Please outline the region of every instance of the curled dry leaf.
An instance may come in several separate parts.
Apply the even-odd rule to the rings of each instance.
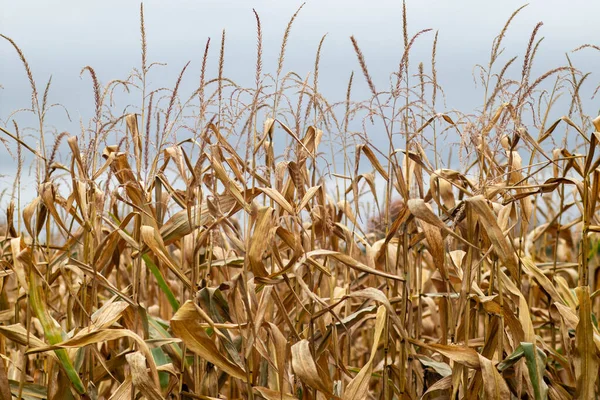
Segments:
[[[292,395],[273,390],[265,387],[256,386],[252,388],[255,392],[263,397],[267,400],[297,400],[297,397]]]
[[[141,232],[142,238],[144,242],[160,260],[164,262],[169,268],[188,288],[192,287],[190,280],[183,273],[177,263],[166,248],[162,238],[158,235],[153,227],[149,226],[141,226]]]
[[[133,339],[140,350],[146,358],[150,368],[150,374],[157,386],[159,386],[157,367],[149,347],[144,340],[132,331],[127,329],[100,329],[89,332],[83,331],[77,334],[70,339],[50,346],[46,346],[29,350],[27,353],[32,354],[55,350],[60,359],[60,351],[70,348],[80,348],[92,344],[108,341],[116,340],[122,338],[129,338]]]
[[[263,260],[263,255],[269,246],[270,244],[270,237],[273,227],[274,229],[273,212],[274,210],[270,207],[261,207],[258,211],[258,216],[257,216],[250,242],[247,255],[251,269],[255,276],[264,277],[268,275],[268,272],[265,267]]]
[[[509,399],[511,395],[509,388],[501,374],[498,371],[492,361],[479,354],[479,359],[481,368],[485,392],[488,399]]]
[[[343,398],[345,400],[358,400],[366,398],[369,387],[369,382],[373,369],[373,363],[386,321],[386,311],[384,306],[379,306],[376,316],[375,328],[371,353],[367,362],[361,369],[357,375],[352,379],[346,388]]]
[[[509,243],[509,241],[500,228],[497,222],[497,218],[483,196],[479,195],[466,200],[471,205],[472,205],[479,218],[480,223],[482,224],[488,235],[493,245],[496,252],[502,261],[506,266],[513,277],[518,276],[518,265],[516,257]]]
[[[469,368],[480,369],[480,365],[479,354],[474,350],[468,347],[455,345],[429,344],[411,338],[407,339],[412,343],[416,345],[441,354],[453,361]]]
[[[137,388],[144,397],[150,400],[164,400],[164,399],[159,390],[160,386],[156,386],[147,372],[146,365],[146,359],[142,353],[138,352],[136,352],[125,355],[130,368],[132,382],[135,388]]]
[[[246,382],[246,373],[243,368],[229,360],[225,357],[223,352],[219,350],[213,339],[206,333],[205,328],[200,327],[201,317],[194,302],[187,301],[177,312],[171,320],[171,328],[174,334],[186,344],[187,348],[215,365],[229,375]]]
[[[291,346],[291,359],[294,372],[300,380],[311,387],[320,391],[328,396],[332,395],[333,384],[327,372],[325,371],[319,371],[315,362],[312,356],[308,340],[304,339]]]
[[[402,281],[405,279],[396,275],[390,274],[371,268],[350,256],[339,252],[328,250],[315,250],[305,254],[305,258],[321,256],[326,256],[331,257],[344,264],[352,268],[365,273],[387,278],[398,281]]]

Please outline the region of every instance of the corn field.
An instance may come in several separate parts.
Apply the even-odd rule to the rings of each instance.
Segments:
[[[404,6],[402,58],[387,87],[376,87],[357,37],[349,41],[357,57],[344,100],[331,102],[318,90],[322,39],[315,56],[314,71],[286,72],[285,55],[294,20],[302,15],[299,8],[285,29],[275,74],[263,71],[262,22],[255,11],[256,47],[255,82],[239,84],[224,73],[226,34],[205,44],[197,91],[181,94],[181,78],[191,73],[187,63],[170,88],[155,88],[147,83],[161,66],[148,60],[143,4],[140,8],[141,60],[130,76],[101,84],[92,66],[82,68],[82,78],[90,82],[94,114],[77,132],[63,132],[47,126],[50,82],[40,91],[23,50],[8,36],[0,35],[22,66],[31,86],[31,105],[26,111],[38,124],[26,134],[16,114],[0,124],[3,153],[18,165],[13,185],[1,196],[7,220],[0,237],[0,399],[399,399],[595,399],[600,397],[599,369],[600,255],[600,117],[585,115],[579,89],[593,78],[570,63],[532,77],[541,24],[534,26],[524,55],[504,60],[503,36],[522,9],[515,11],[492,43],[489,59],[475,73],[485,96],[481,108],[469,114],[445,109],[436,65],[437,33],[429,30],[409,34]],[[416,41],[432,42],[431,60],[412,60],[410,50]],[[132,104],[125,113],[111,105],[115,92],[126,93]],[[358,79],[367,83],[371,97],[356,100],[352,89]],[[217,76],[208,76],[207,65],[212,47],[219,53]],[[25,197],[23,184],[35,180],[33,200]],[[599,47],[585,43],[574,51],[595,52]],[[374,134],[390,146],[374,146]],[[450,151],[458,161],[443,161]]]

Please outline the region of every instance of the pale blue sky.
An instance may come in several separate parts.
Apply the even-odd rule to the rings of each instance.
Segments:
[[[75,113],[90,101],[88,79],[79,79],[79,72],[84,65],[95,67],[101,81],[126,76],[133,66],[139,66],[139,2],[110,0],[94,2],[66,0],[55,2],[40,0],[1,0],[0,32],[14,39],[22,48],[41,87],[52,73],[54,83],[53,98]],[[264,32],[265,70],[274,69],[282,35],[289,18],[302,2],[296,1],[165,1],[151,0],[145,2],[149,58],[169,65],[164,71],[164,81],[155,76],[156,83],[171,86],[177,72],[186,62],[191,60],[190,80],[195,82],[205,41],[210,36],[213,40],[212,62],[216,64],[218,40],[222,29],[227,30],[227,53],[226,72],[236,80],[252,82],[255,58],[255,24],[252,8],[256,9],[261,18]],[[401,1],[378,0],[308,1],[294,24],[286,59],[286,70],[293,70],[303,75],[311,70],[315,51],[322,34],[328,34],[323,50],[321,83],[329,96],[342,98],[350,71],[359,69],[349,39],[354,34],[362,48],[376,83],[387,84],[389,73],[396,69],[402,50]],[[481,96],[465,97],[476,94],[471,73],[474,63],[487,63],[491,43],[511,13],[524,3],[520,1],[499,1],[459,0],[453,1],[407,0],[408,22],[411,35],[426,27],[440,31],[438,50],[438,74],[447,94],[450,108],[460,108],[478,104]],[[533,1],[515,20],[505,39],[506,56],[522,55],[536,22],[544,21],[540,36],[546,37],[535,64],[541,72],[563,64],[565,53],[584,43],[600,41],[600,26],[594,16],[600,15],[600,1],[546,1]],[[6,117],[7,110],[27,106],[28,84],[19,61],[9,43],[0,43],[0,83],[5,87],[0,92],[0,116]],[[591,71],[600,67],[600,55],[588,50],[571,56],[580,69]],[[433,34],[421,38],[411,55],[413,60],[429,63]]]

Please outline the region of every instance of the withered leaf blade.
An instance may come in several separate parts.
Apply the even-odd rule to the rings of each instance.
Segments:
[[[588,286],[580,286],[575,289],[579,303],[579,320],[575,332],[575,358],[574,362],[576,379],[577,383],[576,398],[581,399],[593,399],[597,398],[595,394],[595,387],[598,376],[599,360],[596,346],[594,342],[594,326],[592,320],[592,311],[590,295],[590,291]]]
[[[305,254],[305,257],[327,256],[331,257],[348,266],[359,271],[364,272],[370,274],[379,276],[398,281],[404,281],[404,278],[399,276],[387,273],[371,268],[359,261],[348,255],[339,252],[328,250],[316,250]]]
[[[264,387],[258,386],[254,386],[253,389],[257,394],[259,394],[267,400],[297,400],[297,397],[290,394],[284,393],[277,391]]]
[[[386,171],[381,164],[371,148],[369,146],[363,144],[357,145],[356,154],[357,159],[362,151],[373,166],[381,175],[385,180],[389,179],[388,175]]]
[[[92,314],[91,319],[95,329],[101,329],[110,327],[114,323],[121,317],[123,313],[129,306],[128,302],[122,301],[114,301],[114,298],[109,301],[105,303],[102,307]]]
[[[157,386],[154,384],[146,370],[146,357],[139,352],[135,352],[126,355],[126,358],[129,365],[133,384],[141,393],[145,397],[150,400],[164,400],[164,398],[161,394]]]
[[[223,352],[219,350],[214,342],[200,325],[201,318],[193,302],[187,301],[177,312],[171,320],[171,328],[174,334],[183,341],[190,350],[199,355],[219,368],[231,376],[246,382],[246,372],[238,365],[224,357]]]
[[[126,117],[126,122],[127,128],[132,137],[132,139],[134,146],[134,154],[136,162],[137,172],[141,171],[142,151],[142,139],[139,133],[138,125],[137,116],[136,114],[128,114]]]
[[[509,399],[511,395],[507,384],[492,362],[492,361],[481,355],[479,355],[480,362],[484,385],[484,389],[488,399]]]
[[[111,396],[109,400],[130,400],[132,396],[133,389],[133,385],[132,381],[131,376],[127,376],[126,378],[117,389]]]
[[[29,336],[27,331],[23,325],[19,324],[15,324],[11,325],[0,325],[0,333],[8,339],[23,346],[27,346],[29,344],[30,348],[34,348],[45,347],[46,343],[30,333]]]
[[[386,311],[384,306],[379,306],[376,317],[375,326],[375,330],[373,338],[373,342],[369,359],[356,376],[350,382],[347,387],[343,397],[344,400],[358,400],[366,398],[369,387],[369,382],[373,369],[373,363],[386,321]]]
[[[478,195],[467,200],[468,203],[473,206],[474,210],[478,214],[480,223],[482,224],[488,235],[492,243],[497,254],[508,269],[512,277],[518,277],[518,267],[516,257],[509,243],[507,238],[502,231],[497,222],[497,218],[482,195]]]
[[[480,369],[480,365],[479,354],[471,348],[463,346],[453,345],[446,345],[433,343],[429,344],[411,338],[407,339],[414,344],[439,353],[447,357],[453,361],[469,368]]]
[[[541,269],[536,266],[536,265],[530,257],[522,257],[521,259],[523,268],[526,272],[534,278],[552,299],[553,301],[557,302],[564,303],[562,298],[548,277],[544,273]]]
[[[308,340],[304,339],[294,344],[291,348],[292,368],[299,379],[308,385],[328,395],[332,395],[332,382],[327,371],[318,371],[317,366],[312,356]]]
[[[144,242],[160,260],[164,262],[169,268],[188,288],[192,287],[190,280],[185,275],[170,254],[170,252],[166,249],[165,244],[162,240],[161,236],[157,234],[156,230],[150,226],[141,226],[141,235]]]
[[[111,341],[126,337],[133,339],[140,350],[145,356],[149,365],[152,377],[156,385],[159,386],[157,367],[149,347],[144,340],[131,330],[125,329],[99,329],[89,331],[85,330],[80,332],[68,340],[50,346],[46,346],[29,350],[26,354],[32,354],[55,350],[63,351],[68,348],[80,348],[89,345],[107,341]]]
[[[258,214],[252,235],[249,242],[248,253],[248,257],[251,269],[255,276],[264,277],[268,275],[268,272],[265,267],[263,260],[263,255],[269,246],[271,233],[274,226],[273,215],[274,210],[270,207],[262,207],[258,210]]]
[[[187,235],[199,226],[207,224],[212,217],[209,212],[207,203],[205,200],[201,206],[194,206],[189,209],[182,210],[174,214],[160,229],[160,234],[163,239],[165,245],[169,245]],[[229,194],[224,194],[217,198],[218,203],[222,211],[228,215],[232,215],[239,211],[242,207],[235,197]],[[258,190],[250,189],[242,193],[249,203],[260,193]]]
[[[446,226],[442,220],[431,210],[426,202],[422,199],[410,199],[407,203],[408,208],[414,217],[440,229],[447,234],[448,234],[460,241],[470,246],[473,246],[461,236],[457,234]]]
[[[0,400],[12,400],[12,396],[10,392],[10,387],[8,379],[7,370],[3,360],[0,360]]]
[[[259,190],[266,194],[270,198],[278,204],[284,210],[289,214],[294,215],[294,209],[292,206],[285,198],[280,192],[274,189],[265,187],[266,188],[259,188]]]

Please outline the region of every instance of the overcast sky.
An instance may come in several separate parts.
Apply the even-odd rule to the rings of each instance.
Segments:
[[[53,74],[53,99],[64,104],[71,111],[76,112],[82,104],[89,103],[89,80],[78,78],[81,67],[93,65],[102,81],[126,76],[132,67],[140,65],[139,2],[123,0],[87,1],[62,0],[50,3],[44,0],[1,0],[0,32],[14,39],[24,51],[40,87]],[[296,1],[230,1],[222,0],[164,1],[145,1],[149,59],[170,65],[164,70],[165,84],[171,85],[181,67],[191,59],[191,71],[198,71],[206,38],[213,38],[213,65],[217,60],[217,44],[222,28],[227,31],[226,72],[236,80],[252,82],[256,44],[253,8],[260,14],[264,32],[265,68],[274,70],[283,32],[290,17],[302,2]],[[401,1],[375,0],[313,1],[309,0],[295,22],[286,59],[286,68],[304,75],[311,71],[315,50],[323,34],[328,34],[323,51],[321,81],[330,96],[343,95],[349,74],[358,67],[349,39],[354,34],[362,48],[376,82],[386,83],[390,73],[396,69],[402,50]],[[428,28],[439,30],[438,71],[452,108],[469,104],[464,94],[473,88],[472,71],[474,64],[487,62],[492,41],[512,12],[524,3],[520,1],[438,0],[407,0],[409,34]],[[536,22],[544,21],[540,34],[546,38],[537,59],[537,65],[542,71],[564,64],[564,54],[584,43],[600,43],[600,25],[594,16],[600,15],[600,1],[581,1],[546,0],[535,1],[520,13],[506,36],[506,56],[522,55]],[[0,83],[5,87],[0,93],[0,115],[6,117],[7,110],[26,106],[29,95],[27,81],[18,58],[8,43],[0,43]],[[600,55],[589,50],[572,55],[579,69],[595,70],[600,64]],[[419,41],[410,57],[429,63],[433,34]],[[198,73],[190,73],[190,79],[195,84]]]
[[[91,116],[93,101],[89,76],[78,76],[83,66],[93,66],[101,82],[126,77],[132,68],[140,66],[139,1],[120,0],[88,1],[0,0],[0,32],[16,41],[27,57],[41,92],[49,76],[53,77],[50,101],[64,104],[75,122],[70,124],[58,110],[52,118],[54,124],[76,130],[80,115],[86,120]],[[202,54],[207,37],[213,38],[210,61],[213,72],[218,61],[218,44],[222,29],[227,31],[225,74],[245,86],[253,86],[256,46],[255,22],[252,7],[260,14],[263,28],[266,71],[274,71],[281,41],[287,22],[302,2],[287,0],[233,1],[217,0],[161,1],[144,1],[149,61],[167,62],[167,67],[152,76],[152,86],[172,87],[179,71],[187,61],[191,61],[189,72],[182,82],[181,93],[190,94],[197,85]],[[332,100],[343,99],[350,71],[360,71],[349,37],[354,34],[362,49],[377,86],[387,85],[390,73],[396,70],[402,53],[402,2],[383,0],[308,0],[294,24],[287,52],[285,70],[293,70],[303,76],[312,71],[315,53],[321,37],[327,33],[321,60],[320,83],[325,95]],[[438,79],[447,96],[447,109],[458,109],[467,112],[481,104],[484,92],[475,87],[472,74],[474,64],[487,64],[492,41],[513,11],[525,3],[520,1],[442,0],[407,0],[409,36],[427,27],[439,31],[437,59]],[[504,42],[506,60],[516,55],[515,72],[519,71],[531,32],[539,21],[544,23],[539,35],[546,37],[534,63],[533,76],[566,63],[564,54],[585,43],[600,44],[600,1],[535,0],[520,13],[513,23]],[[0,41],[0,118],[5,119],[11,111],[30,105],[30,91],[27,79],[16,53],[7,41]],[[587,50],[570,54],[576,67],[585,72],[593,72],[584,96],[592,114],[599,109],[598,100],[590,101],[591,91],[600,81],[600,52]],[[430,62],[433,33],[420,38],[411,55],[412,62],[422,61],[428,66]],[[359,73],[354,95],[365,100],[368,96],[364,81]],[[0,156],[0,173],[10,173],[9,157]]]

